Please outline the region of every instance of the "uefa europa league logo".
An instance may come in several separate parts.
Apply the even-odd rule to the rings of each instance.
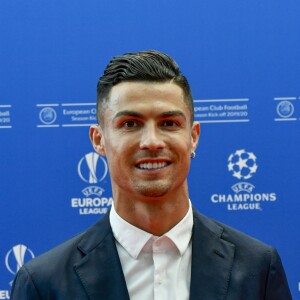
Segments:
[[[21,244],[19,244],[10,249],[6,255],[5,259],[5,263],[8,270],[11,274],[15,275],[24,264],[26,260],[27,261],[35,257],[33,252],[26,246]],[[9,283],[12,284],[12,282]]]
[[[96,153],[95,152],[91,152],[87,154],[79,161],[78,166],[78,173],[81,179],[85,182],[92,184],[94,184],[103,180],[106,176],[108,171],[108,167],[106,162],[105,159],[100,156]]]

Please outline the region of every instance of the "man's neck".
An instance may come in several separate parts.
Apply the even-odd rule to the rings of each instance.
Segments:
[[[174,198],[173,201],[163,201],[160,199],[153,199],[153,201],[121,201],[115,200],[114,203],[116,212],[125,220],[131,224],[145,231],[157,236],[160,236],[167,232],[182,220],[188,211],[189,207],[189,203],[188,196],[184,198],[179,200]]]

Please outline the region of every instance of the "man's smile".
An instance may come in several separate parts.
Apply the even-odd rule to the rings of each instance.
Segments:
[[[163,161],[165,162],[146,162],[140,163],[136,166],[140,169],[145,169],[150,170],[157,169],[161,169],[165,167],[171,163],[169,162]]]

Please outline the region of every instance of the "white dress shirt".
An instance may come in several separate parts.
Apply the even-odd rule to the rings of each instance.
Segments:
[[[136,227],[128,223],[117,214],[113,205],[110,214],[110,221],[113,233],[116,240],[116,244],[129,294],[131,300],[182,300],[189,299],[191,274],[191,255],[192,251],[191,240],[193,221],[192,208],[190,203],[188,212],[182,220],[174,227],[162,236],[155,236]]]

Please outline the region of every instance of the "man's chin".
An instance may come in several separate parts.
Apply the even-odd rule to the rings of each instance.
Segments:
[[[159,198],[165,196],[169,191],[169,187],[167,186],[163,186],[156,185],[156,186],[152,187],[154,186],[148,187],[150,186],[138,186],[137,189],[138,193],[145,197],[154,198]]]

